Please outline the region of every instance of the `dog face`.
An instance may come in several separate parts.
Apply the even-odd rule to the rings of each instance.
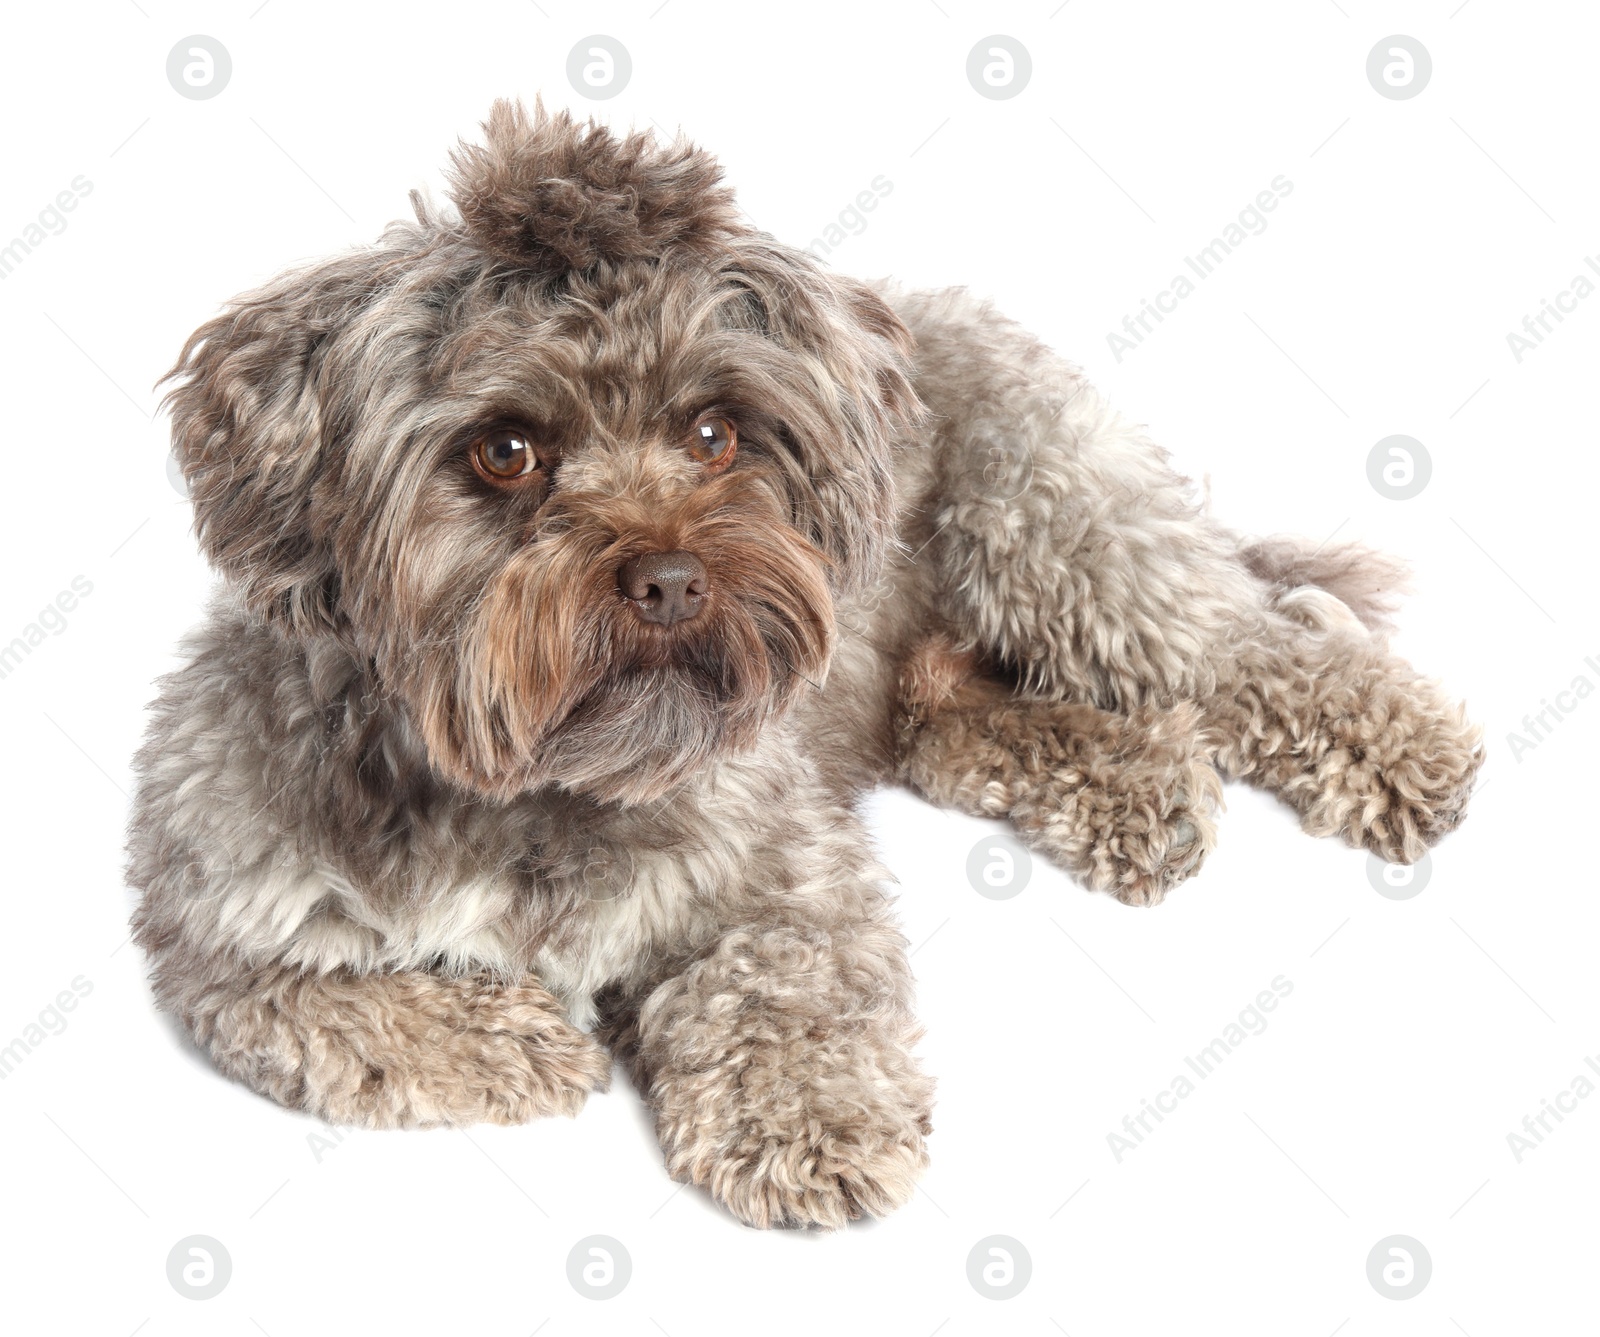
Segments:
[[[920,411],[905,372],[910,336],[876,295],[744,225],[706,155],[497,103],[483,145],[457,151],[452,182],[459,218],[437,216],[413,197],[418,223],[392,226],[378,247],[283,276],[199,329],[181,354],[169,403],[203,548],[252,608],[294,637],[339,636],[403,705],[442,775],[501,798],[547,784],[632,803],[660,794],[721,751],[740,747],[828,666],[836,596],[873,578],[892,533],[890,441]]]

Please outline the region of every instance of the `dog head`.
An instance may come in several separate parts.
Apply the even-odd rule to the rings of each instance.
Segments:
[[[553,783],[606,800],[641,801],[664,792],[720,752],[741,747],[828,667],[836,597],[873,579],[892,536],[891,440],[920,410],[906,374],[910,335],[875,293],[744,224],[713,160],[698,150],[497,103],[480,146],[461,146],[452,165],[454,217],[415,202],[417,222],[393,225],[378,246],[282,276],[200,328],[182,351],[169,397],[177,454],[189,483],[202,547],[252,609],[296,638],[341,637],[408,712],[440,774],[501,798]]]

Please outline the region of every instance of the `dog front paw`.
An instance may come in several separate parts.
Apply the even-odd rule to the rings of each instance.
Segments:
[[[611,1067],[608,1053],[564,1018],[555,999],[538,984],[499,985],[482,978],[443,978],[420,972],[310,976],[276,970],[257,973],[245,988],[234,982],[221,1009],[191,1023],[222,1071],[287,1106],[303,1109],[330,1122],[378,1128],[524,1122],[543,1115],[576,1113],[590,1090],[606,1085]]]
[[[853,888],[839,892],[840,901],[861,898],[866,914],[819,925],[778,923],[732,929],[706,955],[681,974],[662,983],[641,1005],[623,1051],[650,1100],[671,1177],[703,1187],[742,1221],[755,1227],[837,1227],[864,1215],[883,1216],[909,1200],[926,1162],[934,1085],[911,1052],[919,1033],[909,1007],[910,982],[902,935],[883,913],[878,891]]]
[[[660,1130],[671,1177],[704,1187],[745,1224],[759,1228],[838,1228],[864,1215],[885,1216],[909,1200],[928,1161],[924,1136],[932,1130],[927,1100],[876,1091],[834,1092],[824,1101],[791,1078],[773,1075],[768,1084],[767,1099],[755,1104],[743,1100],[724,1110],[714,1108],[715,1096],[662,1113]]]

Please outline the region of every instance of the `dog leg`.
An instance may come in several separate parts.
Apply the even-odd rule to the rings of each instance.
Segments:
[[[981,671],[974,656],[937,637],[924,643],[910,658],[902,675],[899,728],[901,778],[930,801],[981,816],[1009,818],[1024,841],[1095,890],[1109,891],[1126,904],[1155,904],[1174,886],[1196,872],[1215,842],[1214,810],[1221,804],[1220,779],[1203,752],[1198,708],[1186,702],[1170,708],[1145,706],[1123,716],[1085,705],[1022,696]]]
[[[214,960],[201,967],[187,960],[181,977],[157,978],[158,996],[181,1020],[223,1073],[286,1106],[305,1110],[330,1122],[378,1128],[522,1122],[544,1114],[575,1114],[591,1089],[606,1085],[610,1058],[593,1039],[566,1022],[554,997],[533,981],[500,986],[483,977],[449,978],[415,970],[380,974],[308,973],[284,965],[242,969],[234,962]]]
[[[1229,775],[1243,778],[1279,795],[1300,813],[1304,829],[1315,836],[1336,834],[1390,862],[1413,862],[1462,820],[1483,753],[1480,728],[1467,722],[1463,707],[1387,649],[1382,639],[1354,626],[1316,629],[1279,621],[1274,632],[1243,649],[1217,692],[1202,702],[1207,734],[1215,744],[1216,763]]]
[[[927,1160],[924,1138],[931,1130],[932,1084],[909,1051],[919,1035],[911,1010],[911,984],[903,937],[889,920],[883,896],[864,878],[845,883],[782,898],[769,915],[727,931],[686,967],[613,1012],[612,1041],[656,1111],[658,1133],[672,1177],[704,1187],[749,1226],[835,1228],[865,1213],[880,1217],[907,1201]],[[865,833],[854,831],[861,844],[846,851],[847,866],[857,862]]]
[[[958,293],[906,295],[900,304],[918,339],[918,390],[932,411],[930,448],[906,486],[920,503],[908,516],[901,583],[923,595],[919,611],[1039,696],[1124,710],[1153,699],[1166,703],[1197,699],[1212,687],[1207,672],[1216,647],[1229,644],[1239,621],[1262,603],[1261,585],[1238,559],[1238,540],[1206,516],[1195,490],[1140,427],[1119,415],[1075,368],[988,306]]]

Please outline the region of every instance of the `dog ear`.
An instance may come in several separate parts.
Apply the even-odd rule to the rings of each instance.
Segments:
[[[808,398],[824,408],[820,419],[797,427],[792,444],[810,494],[797,511],[810,524],[812,541],[834,561],[840,588],[858,588],[874,579],[895,533],[895,500],[891,454],[894,442],[922,420],[926,412],[910,380],[913,335],[883,298],[865,284],[827,270],[814,256],[752,231],[727,244],[734,268],[750,293],[759,325],[768,338],[795,354],[795,374],[813,379]]]
[[[328,364],[337,339],[382,286],[377,275],[391,255],[375,248],[283,274],[263,288],[241,296],[191,336],[166,380],[174,382],[166,397],[173,424],[173,448],[189,486],[201,547],[213,564],[234,582],[253,611],[300,632],[336,628],[338,588],[328,533],[319,531],[318,517],[337,514],[337,503],[318,505],[319,493],[331,499],[336,466],[327,449],[344,416]]]
[[[673,246],[706,252],[740,226],[732,191],[720,184],[721,169],[712,157],[683,140],[663,147],[649,131],[620,137],[593,121],[581,125],[566,111],[551,116],[537,100],[531,117],[520,102],[497,100],[484,124],[483,145],[460,144],[452,156],[451,193],[468,236],[479,249],[503,263],[546,274],[588,270],[599,262],[657,258]]]

